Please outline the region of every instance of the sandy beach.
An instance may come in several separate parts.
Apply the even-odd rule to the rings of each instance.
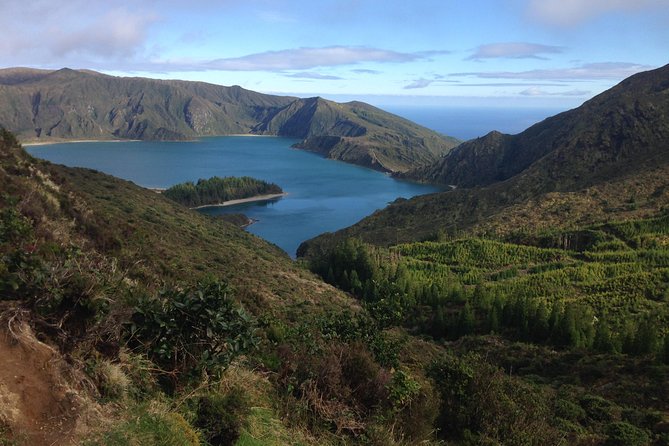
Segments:
[[[276,194],[260,195],[242,199],[231,200],[216,204],[198,206],[190,209],[197,209],[211,207],[222,207],[251,202],[266,201],[281,198],[287,195],[287,193],[279,193],[281,194]]]

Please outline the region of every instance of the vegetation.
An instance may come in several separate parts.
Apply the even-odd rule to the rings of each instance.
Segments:
[[[390,249],[373,248],[352,238],[313,263],[313,269],[327,281],[357,296],[378,319],[388,324],[400,324],[419,333],[428,334],[437,339],[456,339],[465,335],[493,333],[505,335],[511,339],[563,347],[578,347],[608,353],[651,354],[663,359],[669,316],[666,298],[669,294],[669,253],[664,245],[669,235],[669,216],[665,214],[656,218],[587,228],[577,232],[590,235],[590,242],[575,250],[538,247],[565,238],[565,234],[541,234],[532,239],[525,236],[522,244],[473,238],[458,239],[447,242],[424,242],[399,245]]]
[[[632,362],[638,357],[650,365],[647,391],[665,392],[669,370],[666,366],[669,275],[666,241],[669,237],[669,216],[665,213],[653,218],[594,226],[571,231],[516,235],[505,241],[463,237],[441,242],[415,242],[382,249],[351,238],[311,260],[312,269],[327,281],[356,296],[370,314],[378,330],[401,326],[414,335],[427,336],[435,341],[456,341],[453,353],[447,353],[425,367],[440,393],[441,409],[436,424],[444,438],[467,444],[493,443],[516,444],[559,444],[558,438],[566,435],[583,442],[587,437],[606,439],[605,444],[649,444],[655,410],[665,410],[665,405],[646,398],[631,398],[625,387],[639,385],[636,375],[617,369],[612,373],[605,370],[607,361]],[[601,356],[602,363],[570,365],[585,377],[615,384],[613,395],[592,396],[580,380],[575,388],[565,387],[571,380],[545,368],[563,368],[572,361],[567,353],[548,367],[532,364],[555,355],[554,348],[567,352],[576,351],[585,358]],[[486,344],[478,355],[466,355],[481,348],[459,343],[494,335],[497,348]],[[499,343],[519,345],[520,351],[499,351]],[[533,359],[523,357],[531,344],[546,350],[532,352]],[[619,415],[625,412],[640,412],[635,419]],[[508,376],[505,368],[522,376]]]
[[[282,188],[273,183],[269,183],[249,177],[213,177],[209,179],[200,179],[196,183],[188,182],[175,185],[165,190],[162,194],[179,203],[189,207],[195,207],[219,204],[227,201],[252,197],[260,195],[264,195],[283,194]]]
[[[665,149],[669,136],[669,127],[664,117],[669,111],[669,97],[666,93],[666,84],[669,73],[669,66],[637,74],[575,109],[547,119],[516,135],[503,135],[497,132],[462,144],[434,163],[403,176],[416,180],[441,183],[455,186],[454,190],[396,201],[386,208],[333,235],[327,234],[306,243],[301,250],[301,254],[318,253],[322,244],[326,250],[348,237],[359,238],[373,244],[387,246],[403,243],[471,235],[502,238],[519,231],[534,233],[538,230],[570,229],[608,221],[646,218],[669,206],[669,190],[665,181],[669,174],[669,152]]]
[[[319,98],[304,99],[260,94],[237,86],[227,87],[196,82],[113,77],[87,70],[62,69],[57,71],[10,68],[0,70],[0,88],[2,92],[0,103],[0,125],[13,131],[24,141],[30,140],[51,141],[74,139],[112,139],[181,140],[207,136],[246,134],[274,135],[300,139],[298,147],[321,153],[329,157],[385,171],[403,171],[433,162],[456,145],[458,141],[366,104],[358,102],[339,104]]]
[[[226,367],[237,356],[256,347],[258,342],[255,336],[252,317],[231,301],[231,292],[227,284],[211,280],[207,280],[188,290],[162,290],[159,297],[140,298],[135,306],[129,329],[130,345],[140,346],[154,362],[173,374],[212,372],[218,367]]]
[[[9,132],[0,132],[0,328],[0,348],[24,353],[6,356],[6,367],[47,369],[56,375],[41,384],[54,389],[48,422],[18,404],[15,396],[26,390],[20,380],[4,379],[0,386],[0,441],[4,444],[198,444],[405,445],[409,444],[610,445],[663,445],[669,443],[669,306],[669,219],[662,152],[647,171],[626,169],[622,176],[600,171],[571,183],[586,189],[546,192],[548,183],[514,183],[513,178],[485,189],[462,190],[396,203],[351,230],[323,238],[308,247],[309,259],[296,263],[270,245],[228,223],[193,212],[160,195],[91,170],[65,168],[29,158]],[[42,348],[52,360],[26,361]],[[27,419],[44,429],[30,431],[19,421]],[[277,127],[294,125],[277,114]],[[313,100],[314,114],[329,112]],[[339,290],[319,280],[305,265]],[[399,223],[379,228],[377,222]],[[547,175],[559,184],[560,175]]]

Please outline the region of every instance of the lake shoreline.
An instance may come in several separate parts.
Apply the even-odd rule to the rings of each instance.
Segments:
[[[259,195],[251,197],[226,201],[221,203],[204,205],[189,208],[196,210],[198,209],[224,207],[240,204],[253,202],[268,201],[277,199],[282,198],[288,195],[288,193],[283,193],[275,194]]]
[[[80,143],[87,143],[110,142],[116,143],[127,142],[151,142],[155,140],[124,139],[61,139],[63,140],[40,141],[29,140],[25,142],[21,142],[21,145],[27,147],[59,144]],[[179,142],[196,141],[203,138],[216,137],[225,137],[229,136],[234,137],[254,137],[265,138],[280,137],[276,135],[246,134],[228,134],[226,135],[208,135],[186,140],[162,141],[163,142]]]
[[[22,142],[21,145],[25,147],[31,147],[40,146],[61,144],[80,143],[89,143],[108,142],[112,143],[133,142],[141,142],[141,140],[119,139],[88,139],[86,140],[66,140],[27,142]]]
[[[168,188],[173,185],[201,178],[236,176],[250,176],[280,185],[290,195],[285,199],[268,197],[254,198],[258,203],[238,204],[227,202],[225,207],[213,206],[202,208],[195,211],[215,217],[221,214],[240,212],[257,221],[246,228],[247,231],[274,243],[293,257],[301,242],[326,232],[333,232],[351,225],[400,197],[405,198],[440,191],[441,187],[398,180],[374,170],[327,159],[309,152],[292,149],[294,138],[252,137],[220,137],[175,143],[158,141],[145,143],[111,144],[87,143],[26,148],[31,155],[60,164],[90,168],[125,179],[145,188]]]
[[[282,198],[289,194],[285,192],[273,194],[258,195],[246,198],[230,200],[219,203],[213,204],[202,205],[188,208],[195,210],[206,208],[214,208],[231,206],[239,204],[254,202],[267,201]],[[162,193],[168,188],[146,188],[157,193]]]

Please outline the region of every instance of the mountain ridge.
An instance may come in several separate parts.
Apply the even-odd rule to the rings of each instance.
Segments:
[[[56,71],[20,68],[0,69],[0,124],[18,135],[23,142],[93,139],[183,140],[206,136],[217,136],[235,134],[260,134],[297,138],[301,140],[296,146],[322,155],[387,172],[401,172],[436,161],[459,142],[453,138],[444,136],[399,117],[359,102],[340,104],[320,98],[302,98],[268,95],[251,91],[238,86],[227,87],[207,83],[176,80],[160,80],[136,77],[122,78],[86,70],[61,69]]]
[[[648,216],[669,203],[667,180],[669,172],[669,65],[659,69],[634,75],[577,108],[546,119],[515,136],[494,132],[462,144],[434,164],[398,176],[405,178],[454,185],[455,190],[397,201],[353,226],[304,243],[297,254],[306,254],[320,244],[346,237],[358,237],[381,245],[435,238],[440,234],[456,234],[469,231],[479,234],[507,234],[524,228],[565,227],[576,222],[580,224],[599,223],[620,217]]]
[[[480,138],[465,142],[435,163],[408,173],[407,177],[419,180],[451,184],[461,187],[485,186],[500,181],[507,180],[533,166],[548,171],[547,163],[567,161],[581,157],[580,162],[593,172],[605,168],[613,168],[633,156],[644,156],[643,147],[653,147],[659,144],[668,147],[669,129],[666,118],[669,111],[669,64],[658,69],[636,74],[589,100],[579,107],[548,118],[515,135],[507,135],[494,131]],[[568,167],[576,168],[573,164]]]

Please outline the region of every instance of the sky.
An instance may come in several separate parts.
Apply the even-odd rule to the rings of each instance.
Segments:
[[[0,67],[20,66],[53,69],[65,67],[91,69],[114,75],[194,80],[224,85],[237,85],[260,92],[301,96],[321,96],[336,100],[361,99],[377,105],[458,106],[474,105],[536,107],[577,105],[633,74],[669,63],[669,0],[219,0],[2,0]]]

